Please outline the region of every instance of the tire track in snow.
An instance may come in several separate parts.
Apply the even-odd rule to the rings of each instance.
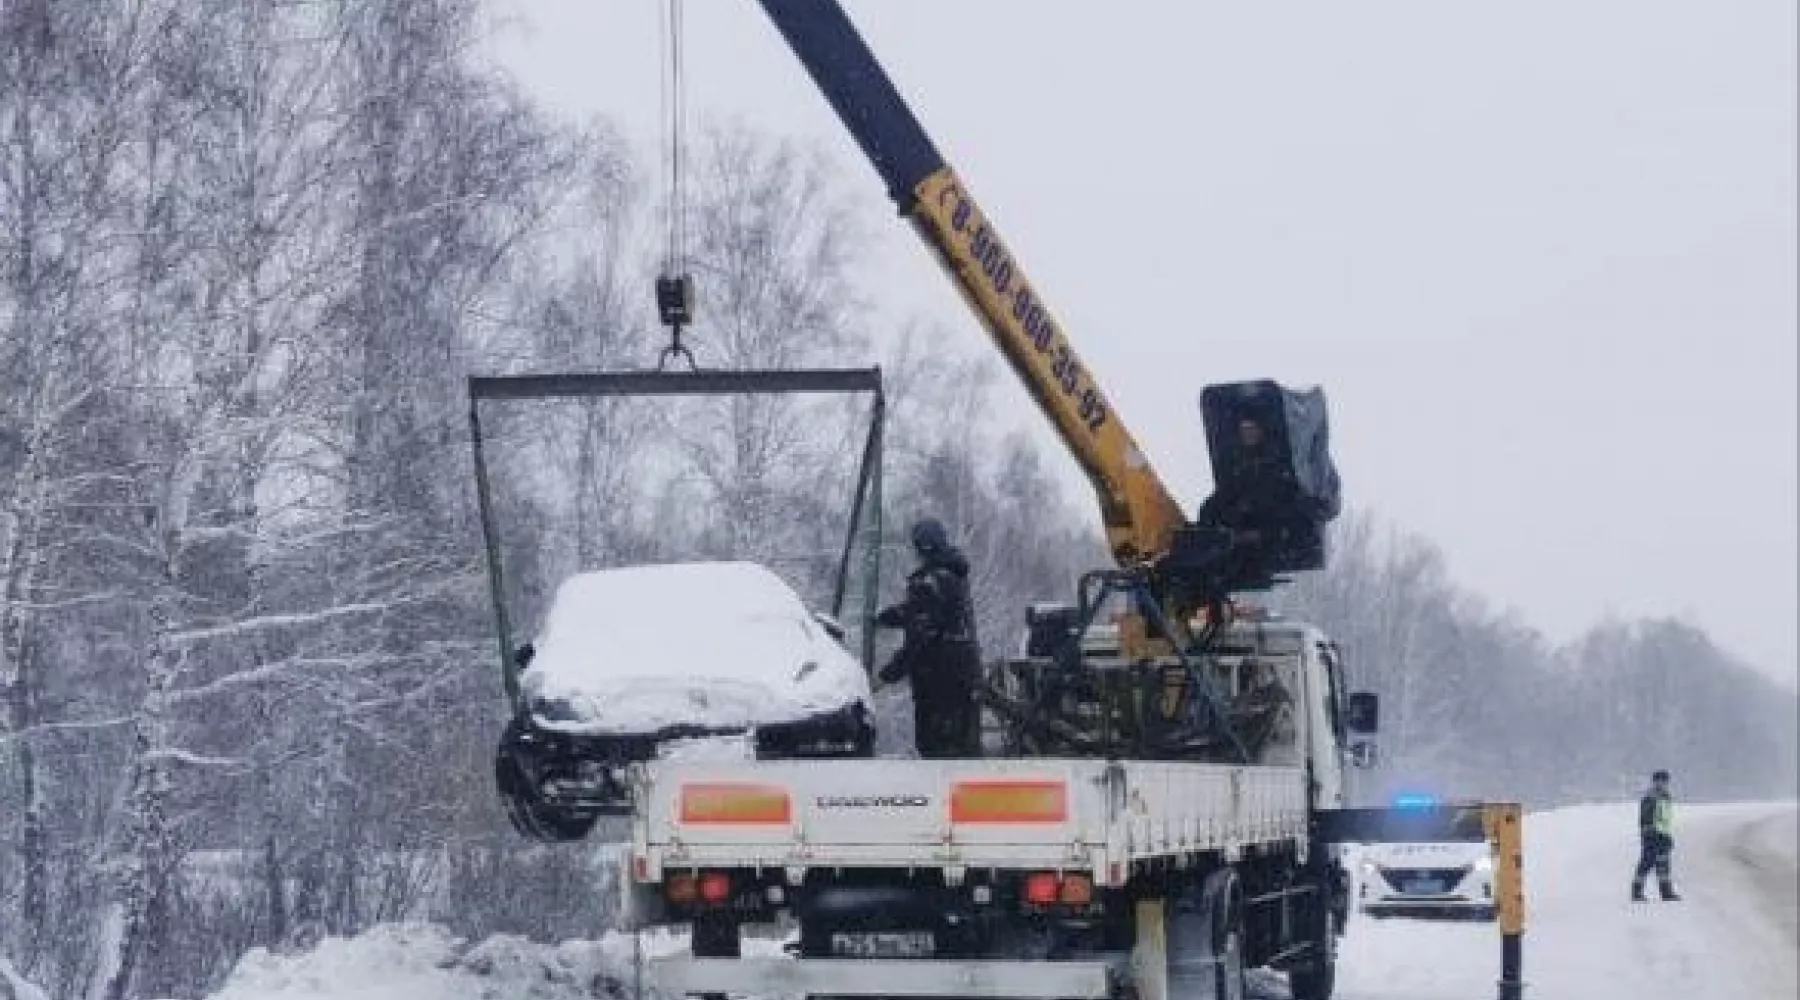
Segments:
[[[1797,867],[1794,846],[1800,837],[1800,811],[1770,816],[1758,822],[1746,825],[1730,850],[1731,858],[1742,867],[1760,890],[1758,896],[1775,925],[1783,931],[1791,949],[1800,949],[1800,867]]]
[[[1689,822],[1677,821],[1674,880],[1683,902],[1664,904],[1657,900],[1653,881],[1647,890],[1652,902],[1637,905],[1632,921],[1632,943],[1652,982],[1660,982],[1671,997],[1683,987],[1691,993],[1708,987],[1742,1000],[1783,1000],[1795,996],[1794,847],[1794,807],[1770,803],[1691,807]],[[1785,829],[1787,838],[1775,839]]]
[[[1800,990],[1800,912],[1800,890],[1795,843],[1800,830],[1800,814],[1790,809],[1741,823],[1729,838],[1721,837],[1717,843],[1718,868],[1728,871],[1741,887],[1740,899],[1751,907],[1721,916],[1743,929],[1745,941],[1758,951],[1760,960],[1755,965],[1773,998],[1791,998]]]
[[[1653,881],[1647,904],[1627,901],[1627,885],[1637,857],[1636,804],[1631,802],[1579,806],[1528,815],[1525,826],[1527,914],[1524,947],[1525,995],[1536,1000],[1691,1000],[1715,996],[1741,1000],[1791,1000],[1796,994],[1795,807],[1787,802],[1689,806],[1678,816],[1674,877],[1683,902],[1658,902]],[[1339,1000],[1452,1000],[1494,994],[1498,967],[1498,937],[1495,925],[1459,926],[1398,919],[1386,922],[1355,918],[1343,946]]]

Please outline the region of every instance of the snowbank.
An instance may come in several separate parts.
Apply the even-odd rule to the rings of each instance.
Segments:
[[[503,995],[536,1000],[558,1000],[618,995],[608,980],[602,945],[574,942],[555,948],[535,946],[516,938],[496,937],[472,949],[440,927],[422,924],[381,925],[354,939],[327,939],[311,952],[298,956],[276,956],[258,948],[245,956],[214,1000],[487,1000],[500,988]]]
[[[799,719],[839,709],[871,696],[867,675],[860,663],[824,631],[795,592],[768,568],[747,561],[648,565],[587,572],[570,577],[559,588],[521,684],[544,728],[586,733],[641,734],[680,724],[731,727]]]
[[[1684,901],[1631,904],[1627,892],[1636,849],[1634,804],[1586,806],[1527,816],[1525,854],[1528,906],[1524,951],[1526,995],[1534,1000],[1691,1000],[1696,997],[1793,998],[1795,959],[1793,904],[1795,804],[1776,804],[1678,807],[1676,873]],[[611,933],[596,941],[546,945],[504,935],[471,945],[430,924],[381,926],[353,939],[329,939],[307,955],[279,956],[253,950],[212,1000],[569,1000],[636,997],[634,939]],[[1338,1000],[1433,1000],[1493,996],[1499,969],[1499,934],[1495,924],[1441,923],[1398,918],[1380,921],[1356,914],[1341,953]],[[686,949],[686,935],[666,931],[641,938],[643,957]],[[1256,998],[1274,1000],[1287,996],[1283,976],[1260,973],[1253,977]],[[782,940],[746,938],[746,955],[779,953]]]
[[[499,935],[472,945],[434,924],[386,924],[350,939],[329,938],[304,955],[280,956],[253,949],[240,962],[222,990],[208,1000],[581,1000],[636,997],[637,960],[688,948],[687,935],[672,931],[647,932],[636,940],[629,934],[608,933],[597,941],[569,941],[556,945],[538,944],[511,935]],[[783,941],[745,936],[744,954],[779,954]]]
[[[1751,838],[1759,852],[1775,851],[1780,833],[1793,830],[1794,803],[1688,806],[1677,804],[1673,869],[1683,902],[1633,904],[1627,897],[1637,851],[1636,804],[1591,805],[1527,815],[1524,854],[1527,909],[1523,952],[1527,996],[1539,1000],[1584,1000],[1613,997],[1652,1000],[1701,997],[1772,998],[1794,996],[1795,945],[1791,929],[1769,919],[1766,896],[1771,886],[1791,885],[1795,847],[1791,839],[1780,844],[1787,871],[1784,882],[1758,875],[1738,858],[1740,844]],[[1355,913],[1341,951],[1339,1000],[1447,1000],[1452,997],[1493,996],[1500,967],[1497,925],[1438,923],[1406,919],[1375,920]]]

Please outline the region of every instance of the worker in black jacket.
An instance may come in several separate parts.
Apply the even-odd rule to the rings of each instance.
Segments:
[[[910,679],[914,707],[915,743],[921,758],[977,757],[980,752],[980,718],[974,690],[979,676],[979,654],[967,559],[950,542],[942,522],[927,517],[914,524],[909,535],[920,564],[909,574],[904,602],[879,611],[878,625],[903,630],[903,645],[877,675],[884,684]]]
[[[1632,883],[1632,901],[1645,901],[1644,882],[1653,869],[1657,874],[1661,899],[1678,901],[1680,897],[1673,889],[1670,871],[1670,856],[1672,849],[1672,800],[1669,771],[1659,770],[1652,775],[1652,784],[1639,801],[1640,855]]]
[[[1294,475],[1260,421],[1250,415],[1239,419],[1236,446],[1228,457],[1218,489],[1205,500],[1197,514],[1196,521],[1202,525],[1227,527],[1237,530],[1252,542],[1262,541],[1258,527],[1273,513],[1295,505],[1300,494]]]
[[[1309,532],[1309,508],[1290,464],[1261,421],[1248,414],[1239,420],[1235,445],[1225,461],[1216,490],[1202,503],[1195,520],[1199,526],[1229,531],[1229,546],[1221,555],[1220,568],[1228,579],[1253,579],[1262,575],[1268,563],[1281,564],[1290,554],[1287,549],[1296,544],[1304,544]]]

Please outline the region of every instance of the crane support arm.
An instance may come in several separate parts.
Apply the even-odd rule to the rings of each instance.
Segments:
[[[1041,297],[965,185],[947,163],[836,0],[758,0],[887,186],[889,196],[938,258],[1032,397],[1050,420],[1095,489],[1114,559],[1127,566],[1160,558],[1186,520],[1171,492],[1157,475]]]

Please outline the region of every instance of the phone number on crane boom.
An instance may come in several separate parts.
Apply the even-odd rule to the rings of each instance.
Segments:
[[[1107,405],[1049,313],[1026,280],[1019,276],[1013,259],[966,192],[954,183],[946,185],[938,197],[938,208],[948,210],[948,220],[956,238],[962,240],[994,296],[1008,305],[1012,316],[1025,333],[1030,344],[1040,357],[1047,359],[1054,381],[1074,406],[1079,417],[1090,432],[1096,432],[1109,420]]]

